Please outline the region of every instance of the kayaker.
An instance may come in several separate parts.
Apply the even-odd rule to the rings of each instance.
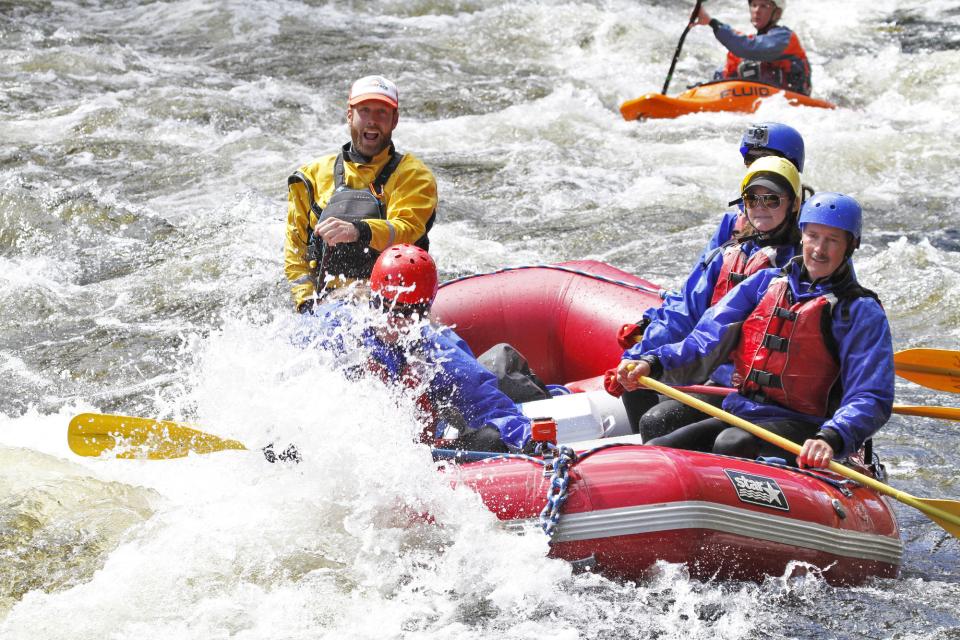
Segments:
[[[340,362],[361,361],[347,368],[348,375],[359,377],[371,375],[390,385],[398,386],[416,394],[421,417],[427,426],[422,440],[428,442],[445,439],[444,446],[481,451],[519,451],[531,440],[531,421],[498,387],[497,378],[477,361],[469,347],[451,328],[430,322],[429,313],[438,289],[437,267],[431,257],[424,249],[408,244],[390,246],[378,257],[370,275],[369,305],[359,306],[357,296],[315,306],[324,337],[319,344],[338,353]],[[359,344],[351,345],[351,337]]]
[[[733,382],[739,390],[724,399],[723,409],[803,445],[797,461],[800,466],[823,467],[833,458],[844,458],[856,452],[890,417],[894,393],[893,349],[888,321],[876,295],[858,284],[849,259],[861,240],[861,209],[856,200],[843,194],[823,192],[805,201],[800,214],[802,253],[782,269],[765,269],[748,278],[705,313],[692,332],[681,341],[622,359],[617,371],[617,381],[626,389],[637,389],[639,376],[649,376],[673,385],[702,383],[710,372],[732,357],[734,364]],[[753,458],[763,454],[789,458],[785,452],[712,417],[684,427],[648,443]]]
[[[702,6],[694,23],[701,25],[708,25],[713,29],[714,37],[728,49],[726,64],[715,73],[714,80],[740,79],[768,84],[806,95],[811,93],[811,72],[806,53],[796,34],[788,28],[778,24],[786,5],[786,0],[749,0],[750,20],[757,34],[745,35],[711,17]]]
[[[438,201],[436,180],[430,170],[414,155],[397,153],[391,136],[399,121],[399,100],[397,86],[384,76],[373,75],[360,78],[350,87],[346,115],[351,139],[338,151],[303,166],[288,178],[288,219],[285,246],[285,272],[297,310],[303,313],[312,309],[317,293],[325,288],[333,288],[358,278],[367,279],[379,253],[393,244],[408,243],[429,249],[428,232],[434,222]]]
[[[790,160],[768,155],[752,163],[741,181],[740,190],[745,207],[745,226],[734,231],[732,238],[705,256],[690,275],[680,291],[676,302],[653,309],[649,314],[651,321],[644,331],[641,341],[626,349],[623,358],[633,359],[658,347],[680,341],[690,333],[709,308],[719,302],[728,291],[751,275],[769,267],[781,268],[799,253],[800,230],[797,225],[801,191],[800,175]],[[623,394],[622,399],[632,426],[639,416],[636,426],[645,441],[667,434],[684,425],[708,417],[675,400],[665,399],[649,409],[652,392],[643,388]],[[711,373],[710,379],[720,386],[731,387],[732,364],[724,363]],[[699,399],[719,406],[722,397],[705,395]]]

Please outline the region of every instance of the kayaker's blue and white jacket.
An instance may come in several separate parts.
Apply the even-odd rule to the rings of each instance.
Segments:
[[[785,419],[806,421],[836,431],[844,446],[834,454],[840,459],[858,450],[891,416],[894,394],[894,373],[892,340],[886,315],[877,300],[871,297],[857,297],[844,300],[832,308],[830,330],[839,362],[841,393],[838,407],[831,417],[825,418],[799,413],[778,405],[754,401],[738,393],[729,395],[722,404],[724,409],[742,418],[760,423]],[[772,281],[783,273],[781,269],[766,269],[744,280],[715,305],[708,309],[692,331],[682,341],[641,352],[634,348],[624,352],[624,359],[636,359],[641,355],[654,355],[663,367],[662,381],[675,385],[700,384],[719,363],[727,362],[739,342],[741,326],[757,306]],[[832,282],[812,284],[800,280],[802,265],[795,260],[786,270],[787,283],[796,301],[808,300],[834,291]]]

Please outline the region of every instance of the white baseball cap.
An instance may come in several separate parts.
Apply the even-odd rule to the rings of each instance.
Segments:
[[[360,102],[368,100],[378,100],[388,104],[394,108],[398,108],[399,100],[397,85],[383,76],[372,75],[363,77],[354,82],[351,88],[348,101],[348,105],[352,106]]]

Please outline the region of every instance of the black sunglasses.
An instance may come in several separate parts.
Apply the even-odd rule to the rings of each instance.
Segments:
[[[756,208],[760,207],[768,209],[775,209],[780,207],[784,197],[778,194],[743,194],[742,197],[745,205],[752,208]]]

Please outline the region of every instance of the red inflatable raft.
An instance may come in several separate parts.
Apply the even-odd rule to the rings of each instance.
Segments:
[[[613,578],[641,579],[656,560],[685,563],[696,578],[755,579],[812,569],[834,584],[858,584],[872,577],[896,577],[903,552],[898,526],[887,500],[873,491],[829,472],[810,473],[774,464],[640,445],[638,435],[574,445],[581,456],[568,467],[566,497],[553,528],[551,556],[584,563]],[[550,384],[595,378],[619,360],[621,352],[614,335],[621,324],[638,320],[645,309],[660,302],[656,286],[602,263],[583,261],[510,270],[460,279],[442,286],[434,309],[439,320],[450,323],[478,353],[498,342],[509,342],[527,356],[534,370]],[[514,456],[460,465],[455,480],[474,488],[506,527],[542,535],[540,515],[546,505],[551,482],[539,462]]]

